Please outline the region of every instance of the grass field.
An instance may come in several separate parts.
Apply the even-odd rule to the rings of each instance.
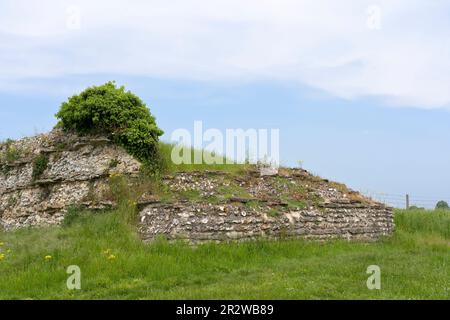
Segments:
[[[342,241],[320,243],[297,240],[259,241],[243,243],[188,245],[181,243],[168,243],[162,239],[151,244],[143,244],[124,217],[125,208],[101,214],[73,213],[65,226],[36,229],[25,229],[9,233],[0,233],[0,299],[7,299],[358,299],[450,299],[450,213],[443,211],[396,211],[397,230],[394,236],[376,243],[353,243]],[[81,290],[69,291],[66,286],[68,275],[65,271],[70,264],[81,267]],[[367,277],[366,270],[369,265],[378,265],[381,269],[381,290],[368,290],[366,284]]]

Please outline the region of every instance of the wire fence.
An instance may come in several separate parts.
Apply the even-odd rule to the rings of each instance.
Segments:
[[[367,191],[362,193],[376,201],[377,201],[396,208],[416,207],[430,209],[434,209],[439,201],[444,201],[450,204],[450,197],[436,197],[422,196],[411,194],[394,194],[379,192]]]

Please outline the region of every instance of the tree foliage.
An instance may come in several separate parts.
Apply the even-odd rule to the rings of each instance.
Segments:
[[[445,201],[439,201],[436,205],[436,209],[443,209],[447,210],[450,209],[448,203]]]
[[[89,87],[79,94],[71,97],[67,101],[62,103],[59,112],[55,115],[59,120],[58,126],[66,130],[73,131],[81,135],[90,134],[106,134],[116,142],[125,148],[128,152],[139,160],[151,166],[158,162],[158,147],[159,137],[164,133],[157,125],[154,117],[143,101],[134,94],[129,91],[125,91],[124,87],[117,87],[115,82],[108,82],[103,85]]]

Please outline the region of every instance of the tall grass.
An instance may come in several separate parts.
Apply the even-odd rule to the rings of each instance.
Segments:
[[[449,213],[415,212],[396,212],[397,229],[401,234],[377,243],[364,243],[340,241],[321,243],[298,240],[268,241],[263,240],[240,243],[208,243],[192,246],[182,242],[170,243],[161,238],[147,245],[140,240],[135,228],[128,222],[129,210],[125,205],[113,211],[100,213],[74,211],[70,223],[62,227],[26,229],[0,234],[1,250],[6,256],[0,263],[0,299],[91,299],[95,298],[128,299],[337,299],[382,299],[448,299],[449,261],[449,241],[443,238],[446,233],[442,226],[443,221],[448,221]],[[69,265],[79,265],[82,273],[82,291],[69,291],[65,285],[68,276],[65,271]],[[382,273],[382,290],[368,290],[366,286],[366,268],[373,264],[380,265]],[[44,256],[52,256],[49,261]],[[430,217],[438,222],[429,221]]]
[[[395,215],[395,221],[398,229],[411,234],[427,234],[440,236],[447,240],[450,239],[450,210],[418,210],[398,210]]]

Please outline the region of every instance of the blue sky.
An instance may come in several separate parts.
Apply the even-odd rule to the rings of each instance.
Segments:
[[[281,163],[294,167],[302,159],[305,168],[324,177],[339,181],[364,192],[387,193],[386,200],[400,205],[402,194],[411,193],[413,202],[427,207],[440,198],[450,201],[449,139],[450,135],[450,5],[444,1],[339,1],[247,1],[176,1],[135,1],[132,5],[124,1],[62,1],[44,0],[37,3],[4,0],[0,5],[0,139],[16,138],[50,130],[55,123],[54,115],[63,100],[87,86],[114,80],[141,96],[166,132],[165,139],[177,128],[192,129],[194,120],[202,120],[206,128],[279,128],[281,137]]]

